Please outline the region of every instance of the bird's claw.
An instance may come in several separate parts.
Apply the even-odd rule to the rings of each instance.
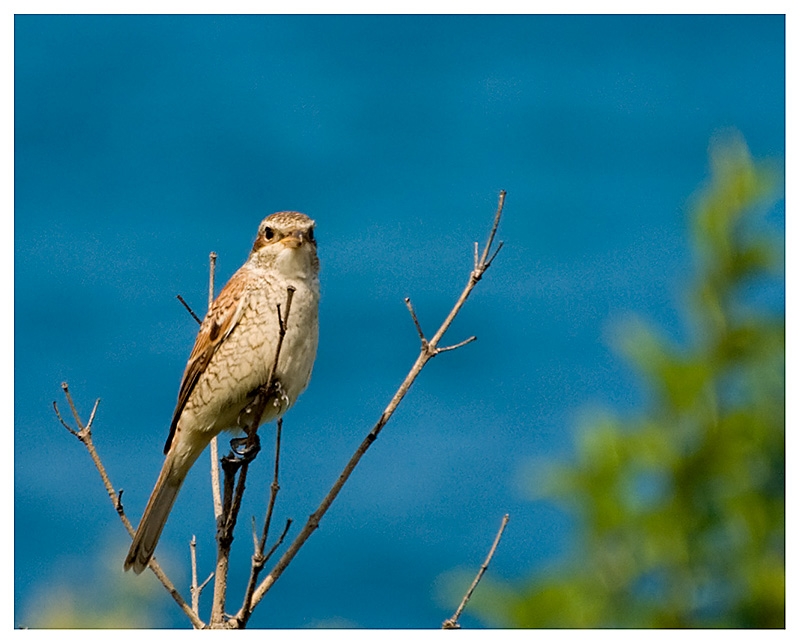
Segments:
[[[250,436],[238,438],[232,438],[230,442],[231,453],[223,458],[226,462],[233,463],[249,463],[254,459],[261,449],[259,436],[256,432]]]
[[[232,457],[247,463],[253,460],[261,450],[261,440],[255,432],[251,435],[240,438],[231,438],[231,453]]]

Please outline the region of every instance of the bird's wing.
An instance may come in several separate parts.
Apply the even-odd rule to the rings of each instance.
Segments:
[[[169,451],[177,426],[178,421],[189,398],[196,384],[217,350],[230,335],[241,319],[246,298],[247,282],[243,268],[234,275],[217,296],[201,325],[181,382],[178,398],[164,450],[165,454]]]

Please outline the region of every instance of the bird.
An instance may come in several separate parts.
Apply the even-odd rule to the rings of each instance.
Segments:
[[[243,416],[253,402],[260,387],[266,385],[274,361],[280,329],[278,306],[283,308],[290,288],[294,289],[290,313],[273,381],[278,383],[279,393],[271,395],[258,424],[272,421],[285,413],[309,383],[318,345],[319,267],[313,220],[301,212],[284,211],[271,214],[261,221],[249,256],[216,297],[203,320],[183,374],[164,452],[165,460],[124,562],[124,569],[140,574],[149,564],[172,507],[189,470],[213,437],[223,431],[243,429]]]

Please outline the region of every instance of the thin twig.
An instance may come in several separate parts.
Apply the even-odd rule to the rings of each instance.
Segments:
[[[359,462],[393,414],[426,363],[440,352],[437,348],[439,342],[463,306],[474,287],[488,268],[486,262],[498,228],[504,203],[505,191],[500,191],[498,206],[488,240],[481,257],[471,273],[468,282],[454,306],[431,340],[423,343],[421,350],[411,369],[375,425],[353,454],[342,472],[315,512],[310,515],[305,525],[269,573],[259,585],[253,595],[252,608],[257,605],[278,579],[310,536],[318,527],[320,521],[331,505]],[[231,620],[241,626],[246,625],[247,618],[241,611]]]
[[[214,512],[215,522],[219,522],[222,512],[222,505],[220,489],[219,459],[218,439],[216,435],[210,441],[211,476],[212,498]],[[212,251],[209,256],[209,278],[208,301],[208,311],[212,307],[215,295],[215,273],[217,254]]]
[[[117,513],[130,536],[134,536],[135,530],[124,512],[121,501],[122,490],[117,493],[111,483],[105,468],[93,444],[91,432],[91,424],[94,420],[99,400],[95,402],[89,421],[85,426],[81,421],[67,384],[65,381],[61,386],[73,415],[78,431],[72,428],[63,420],[55,401],[53,405],[58,419],[64,427],[80,440],[86,448],[102,480],[107,493]],[[161,583],[190,620],[194,628],[204,628],[205,624],[200,619],[196,611],[185,601],[171,581],[160,567],[155,558],[152,558],[148,565]]]
[[[215,273],[217,254],[212,251],[209,255],[209,278],[208,301],[208,309],[210,310],[213,304],[215,291]]]
[[[293,522],[292,518],[288,518],[285,525],[284,529],[278,539],[264,556],[263,558],[265,563],[268,561],[277,549],[283,542]]]
[[[276,433],[276,440],[273,481],[270,490],[270,499],[260,542],[259,543],[259,548],[262,552],[270,529],[272,515],[277,496],[280,489],[279,482],[280,453],[283,419],[279,418],[277,422]]]
[[[474,591],[488,567],[494,555],[507,524],[510,516],[506,513],[501,521],[501,525],[496,535],[493,543],[485,560],[454,614],[442,624],[442,629],[457,629],[461,628],[458,621],[466,605],[470,599]]]
[[[492,263],[505,243],[502,241],[500,241],[497,247],[491,257],[486,263],[486,268],[488,268]]]
[[[281,315],[280,305],[276,305],[279,328],[279,334],[274,357],[266,381],[259,391],[248,411],[254,416],[250,426],[246,428],[247,438],[243,452],[247,457],[238,459],[230,457],[223,458],[224,486],[224,493],[221,518],[218,524],[217,541],[217,562],[212,611],[210,623],[212,628],[224,627],[224,617],[230,549],[233,539],[233,533],[238,516],[250,462],[258,451],[258,426],[272,394],[275,376],[286,331],[295,289],[289,285],[287,292],[285,315]],[[238,470],[238,479],[234,493],[234,480]]]
[[[214,572],[210,572],[208,576],[204,581],[205,582],[201,583],[198,589],[201,593],[204,588],[211,580],[214,576]]]
[[[214,572],[210,573],[203,583],[198,585],[196,551],[196,539],[194,534],[190,543],[192,582],[190,590],[192,599],[192,607],[195,613],[199,615],[199,601],[202,591],[214,576]]]
[[[88,422],[86,424],[86,430],[84,431],[90,432],[94,421],[98,406],[99,406],[100,399],[98,398],[95,402],[92,409]]]
[[[256,521],[255,516],[251,516],[251,528],[253,543],[254,552],[258,551],[259,538],[257,532]]]
[[[476,268],[482,272],[488,267],[486,260],[491,249],[499,224],[502,214],[506,194],[506,190],[500,190],[498,203],[494,220],[489,237],[483,251],[479,264]],[[499,244],[497,249],[494,254],[496,255],[499,251],[503,244],[502,240]]]
[[[179,293],[176,297],[183,305],[190,314],[198,324],[202,323],[201,319],[196,315],[192,309]]]
[[[458,343],[454,345],[443,347],[439,347],[436,349],[438,353],[454,350],[462,347],[472,342],[477,340],[477,336],[471,336],[463,341]]]
[[[190,544],[191,575],[192,579],[190,589],[192,608],[195,613],[199,614],[199,600],[200,594],[198,588],[196,549],[196,536],[193,534]]]
[[[409,311],[417,331],[421,341],[423,345],[427,342],[423,331],[419,322],[411,301],[409,297],[406,297],[405,300],[406,305]]]
[[[254,553],[252,558],[251,569],[242,605],[239,612],[246,622],[252,611],[252,598],[258,581],[258,577],[270,556],[282,542],[292,520],[289,520],[283,534],[276,545],[267,556],[263,554],[270,527],[275,503],[280,487],[278,482],[279,472],[282,425],[282,417],[277,420],[276,435],[276,440],[273,481],[270,487],[270,497],[260,539],[256,540],[254,524]]]

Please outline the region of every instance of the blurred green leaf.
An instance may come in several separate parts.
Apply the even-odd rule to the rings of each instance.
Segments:
[[[681,347],[665,339],[657,329],[634,317],[619,327],[614,342],[640,375],[648,396],[644,408],[629,420],[607,412],[593,413],[576,432],[574,460],[540,465],[535,484],[537,498],[549,498],[577,516],[581,530],[576,546],[567,558],[521,584],[505,586],[472,610],[491,623],[517,627],[724,627],[782,628],[785,623],[785,450],[785,326],[782,312],[757,307],[747,300],[755,288],[782,279],[783,237],[764,230],[763,215],[780,196],[781,174],[776,164],[754,161],[739,135],[728,135],[711,144],[711,177],[692,200],[691,229],[696,255],[694,280],[686,299],[691,315],[690,340]]]

